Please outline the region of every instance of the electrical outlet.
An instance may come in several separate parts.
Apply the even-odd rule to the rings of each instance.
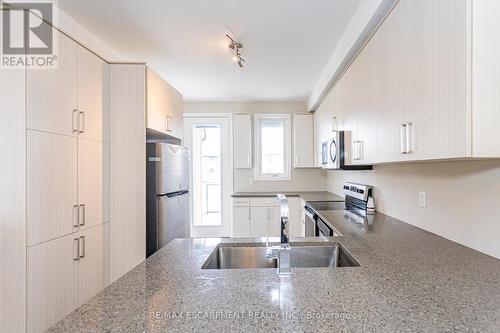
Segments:
[[[253,178],[249,178],[249,184],[252,185],[254,181]]]
[[[423,191],[419,191],[418,194],[418,206],[422,208],[427,208],[427,193]]]

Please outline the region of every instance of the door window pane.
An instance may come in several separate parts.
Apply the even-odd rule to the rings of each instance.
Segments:
[[[221,125],[194,125],[193,130],[193,195],[194,215],[193,224],[196,226],[218,226],[222,225],[221,175]]]

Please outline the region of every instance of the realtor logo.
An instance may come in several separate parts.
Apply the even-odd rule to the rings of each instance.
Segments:
[[[49,23],[54,24],[54,14],[52,1],[22,2],[12,1],[1,1],[1,27],[2,31],[1,35],[2,53],[1,64],[2,68],[55,68],[57,57],[55,53],[55,31]]]

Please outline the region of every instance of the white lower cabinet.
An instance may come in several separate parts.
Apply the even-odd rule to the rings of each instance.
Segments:
[[[82,305],[104,288],[106,285],[106,263],[105,242],[106,238],[105,229],[106,225],[100,225],[95,227],[88,229],[79,232],[80,250],[80,258],[78,262],[78,306]]]
[[[78,263],[77,258],[78,234],[74,233],[69,235],[47,242],[36,245],[28,248],[27,289],[27,331],[32,333],[45,331],[55,323],[59,321],[77,307],[77,275]]]
[[[281,233],[280,208],[277,199],[273,197],[262,197],[240,198],[233,198],[233,237],[279,237]],[[301,199],[297,197],[289,197],[289,229],[291,237],[297,237],[302,235],[300,216],[300,205]]]
[[[264,237],[268,236],[269,226],[269,207],[251,207],[251,218],[250,237]]]
[[[27,280],[28,294],[27,305],[28,311],[27,322],[28,332],[43,332],[88,300],[104,288],[106,284],[106,260],[107,256],[105,252],[105,225],[100,225],[83,231],[77,232],[43,243],[28,248],[28,276]]]
[[[251,207],[243,207],[233,206],[233,237],[249,237],[250,233]]]

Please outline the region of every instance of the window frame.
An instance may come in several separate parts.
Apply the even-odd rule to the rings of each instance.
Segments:
[[[254,180],[259,181],[291,181],[291,114],[254,114],[254,144],[255,150],[254,163]],[[284,174],[262,174],[261,147],[261,134],[262,122],[268,119],[280,119],[284,120]]]

